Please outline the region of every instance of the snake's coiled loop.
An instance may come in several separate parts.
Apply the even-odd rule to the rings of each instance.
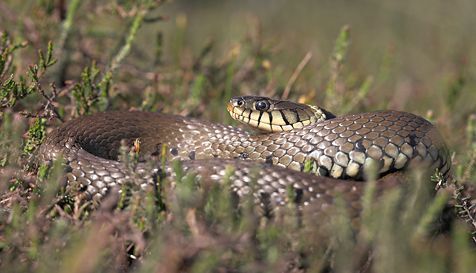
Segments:
[[[278,132],[263,134],[253,134],[239,128],[190,118],[159,113],[135,112],[110,112],[81,117],[66,123],[51,133],[40,148],[39,154],[44,161],[64,156],[72,170],[67,175],[69,181],[81,184],[90,196],[100,198],[111,188],[131,179],[131,174],[117,158],[121,140],[131,143],[137,139],[141,141],[141,153],[146,154],[165,144],[168,149],[168,158],[184,160],[185,167],[195,169],[204,177],[219,181],[224,174],[226,165],[233,165],[235,170],[232,186],[234,191],[241,195],[251,192],[251,180],[257,180],[258,192],[267,194],[279,205],[287,202],[286,193],[290,187],[296,189],[301,193],[303,202],[332,202],[336,193],[350,199],[359,197],[363,183],[350,181],[346,179],[362,179],[369,169],[376,170],[379,176],[395,173],[414,163],[422,162],[433,168],[438,168],[443,175],[449,174],[450,161],[444,142],[433,125],[421,117],[405,112],[387,111],[353,114],[337,117],[320,108],[278,101],[260,97],[239,97],[231,100],[227,107],[233,117],[260,128]],[[140,162],[135,171],[145,184],[151,179],[150,169]],[[314,174],[301,173],[308,161],[312,163]],[[251,169],[258,164],[260,166],[256,176],[251,176]]]

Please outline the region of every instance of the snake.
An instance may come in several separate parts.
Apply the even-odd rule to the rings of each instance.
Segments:
[[[303,206],[314,204],[315,211],[323,211],[339,196],[358,209],[358,203],[370,173],[375,173],[382,188],[393,186],[400,182],[399,175],[412,166],[423,166],[437,170],[446,178],[450,173],[451,160],[444,141],[435,126],[425,119],[414,114],[392,110],[349,114],[337,116],[320,107],[258,96],[241,96],[230,99],[226,107],[232,118],[253,128],[254,130],[193,118],[157,112],[129,111],[111,111],[82,116],[64,123],[49,134],[39,149],[40,160],[50,162],[61,157],[68,167],[65,174],[67,185],[77,185],[89,198],[100,200],[112,189],[133,181],[143,187],[149,187],[161,167],[157,164],[149,164],[152,155],[163,154],[168,161],[179,160],[186,171],[195,171],[199,179],[221,182],[226,178],[230,180],[231,191],[239,196],[251,194],[276,206],[296,202]],[[128,147],[136,143],[140,160],[132,168],[121,160],[121,147]]]

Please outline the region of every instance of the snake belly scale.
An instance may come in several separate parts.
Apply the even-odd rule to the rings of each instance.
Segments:
[[[262,134],[252,134],[240,128],[191,118],[160,113],[136,112],[109,112],[80,117],[65,123],[50,134],[40,148],[40,160],[50,160],[63,156],[70,168],[66,178],[82,185],[86,193],[93,198],[102,198],[110,188],[121,184],[130,178],[130,172],[117,159],[122,140],[129,144],[140,138],[142,153],[151,153],[164,144],[168,147],[168,158],[184,160],[184,168],[197,170],[201,175],[217,180],[221,178],[227,165],[234,165],[232,189],[240,195],[250,193],[251,167],[259,165],[257,176],[258,192],[268,194],[274,203],[283,204],[287,202],[286,192],[289,186],[298,190],[300,198],[306,203],[316,199],[332,202],[335,192],[353,200],[359,196],[363,183],[348,180],[362,180],[368,168],[375,168],[380,176],[400,171],[414,162],[422,162],[433,168],[438,168],[445,177],[450,172],[450,159],[444,143],[433,124],[420,117],[406,112],[387,111],[353,114],[336,117],[323,109],[318,108],[318,114],[304,110],[306,116],[314,120],[308,124],[303,123],[291,130]],[[151,175],[143,163],[139,163],[136,170],[146,184],[150,181]],[[234,118],[247,110],[237,109],[236,98],[230,101],[227,108]],[[302,173],[306,160],[312,162],[314,173]],[[263,100],[261,97],[246,97],[253,101]],[[303,117],[300,109],[296,115]]]

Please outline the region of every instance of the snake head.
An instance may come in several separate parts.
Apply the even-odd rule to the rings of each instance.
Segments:
[[[306,126],[331,117],[330,113],[318,107],[286,101],[273,99],[259,96],[241,96],[239,97],[234,97],[227,103],[227,109],[233,119],[259,130],[273,132],[288,131]]]

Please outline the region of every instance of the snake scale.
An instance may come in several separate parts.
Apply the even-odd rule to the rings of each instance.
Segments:
[[[397,183],[400,171],[415,163],[422,163],[439,170],[446,177],[450,171],[450,160],[445,144],[434,126],[423,118],[410,113],[394,111],[385,111],[344,115],[338,117],[319,107],[274,100],[268,98],[247,96],[232,98],[226,107],[233,118],[271,133],[251,133],[241,128],[175,115],[135,111],[127,112],[108,112],[80,117],[65,123],[50,134],[40,148],[39,152],[41,159],[50,161],[63,156],[69,167],[66,177],[69,182],[79,184],[89,197],[100,199],[114,186],[118,186],[131,179],[133,175],[118,158],[121,142],[130,145],[136,140],[140,140],[140,152],[144,155],[158,151],[163,144],[167,149],[167,159],[181,159],[185,169],[193,169],[204,179],[222,181],[227,166],[232,165],[234,170],[231,187],[240,196],[251,192],[262,198],[266,196],[275,204],[281,205],[289,202],[288,188],[295,189],[298,202],[318,204],[316,210],[324,210],[338,195],[356,206],[365,184],[361,182],[369,170],[376,170],[380,179],[378,184],[384,187]],[[145,186],[149,183],[156,168],[140,162],[133,172]],[[309,167],[311,173],[304,173],[305,166]]]

